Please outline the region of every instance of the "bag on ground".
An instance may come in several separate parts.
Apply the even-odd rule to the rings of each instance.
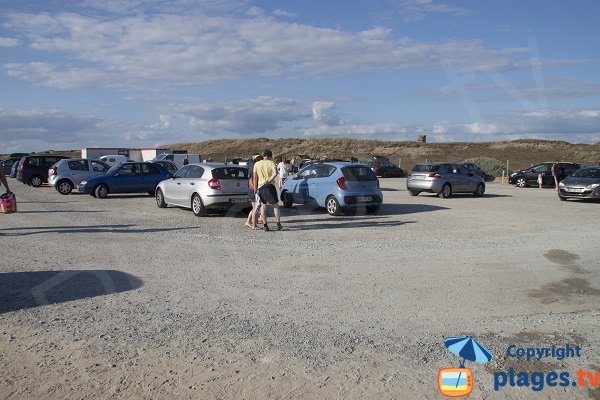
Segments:
[[[3,194],[0,197],[0,212],[3,213],[7,214],[16,212],[17,210],[16,196],[12,193],[8,192]]]

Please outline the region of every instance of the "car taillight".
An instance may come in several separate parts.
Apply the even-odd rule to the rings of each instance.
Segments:
[[[209,187],[214,190],[221,190],[220,181],[217,179],[213,179],[215,178],[211,179],[208,182]]]
[[[338,179],[337,178],[336,182],[341,190],[347,190],[346,183],[345,185],[346,179],[343,177],[342,177]]]
[[[436,173],[431,173],[427,176],[433,178],[441,178],[441,175],[440,175]]]

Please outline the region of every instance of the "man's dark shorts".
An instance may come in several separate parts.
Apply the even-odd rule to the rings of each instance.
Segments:
[[[267,204],[271,205],[278,204],[277,191],[275,186],[270,184],[260,187],[258,192],[262,204]]]

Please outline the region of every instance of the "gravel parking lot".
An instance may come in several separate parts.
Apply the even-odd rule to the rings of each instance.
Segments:
[[[473,398],[555,399],[600,398],[599,390],[576,387],[546,387],[538,393],[527,387],[506,387],[494,392],[493,373],[513,368],[528,371],[576,371],[580,368],[600,371],[600,332],[598,328],[600,289],[599,203],[559,201],[554,190],[488,184],[484,198],[465,196],[443,199],[430,195],[409,196],[403,179],[383,179],[384,205],[378,214],[330,217],[323,211],[300,206],[283,212],[281,232],[252,231],[243,226],[245,218],[228,214],[196,218],[190,211],[176,208],[158,209],[152,197],[122,195],[100,200],[84,195],[62,196],[49,187],[33,188],[11,181],[18,200],[19,213],[0,216],[0,232],[3,260],[0,281],[0,398],[5,399],[242,399],[375,399],[440,398],[436,377],[440,368],[457,367],[460,359],[443,346],[445,336],[473,335],[495,355],[489,364],[466,363],[474,374]],[[566,344],[581,346],[581,357],[527,362],[505,356],[508,345],[560,347]]]

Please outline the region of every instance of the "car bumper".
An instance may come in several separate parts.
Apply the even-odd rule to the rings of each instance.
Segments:
[[[78,192],[84,194],[91,194],[93,189],[91,185],[81,185],[80,183],[77,187]]]
[[[236,194],[211,194],[202,196],[202,200],[205,207],[210,208],[229,208],[234,206],[243,208],[244,207],[251,207],[251,203],[247,192]]]
[[[592,189],[573,188],[567,187],[561,187],[558,193],[559,197],[566,198],[594,199],[600,199],[600,188]]]
[[[341,193],[336,196],[341,207],[347,208],[362,207],[372,205],[380,205],[383,201],[383,197],[381,193],[353,193],[345,193],[343,194]]]
[[[442,179],[433,179],[429,180],[425,179],[419,180],[421,179],[408,179],[407,182],[407,190],[415,190],[423,192],[428,192],[437,193],[441,192],[442,187],[444,182]]]

